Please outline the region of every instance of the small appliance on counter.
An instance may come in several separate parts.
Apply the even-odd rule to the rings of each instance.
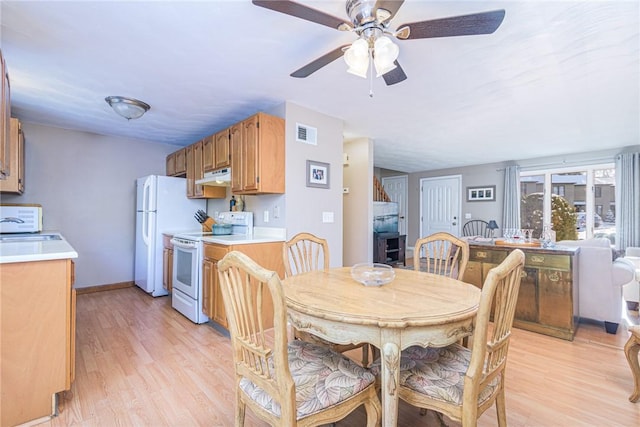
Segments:
[[[221,212],[214,218],[213,231],[186,233],[178,233],[170,240],[174,247],[173,262],[173,274],[172,307],[197,324],[208,322],[209,318],[203,313],[202,269],[204,254],[203,238],[210,237],[223,232],[229,235],[223,237],[234,238],[251,239],[253,235],[253,212]]]
[[[38,204],[0,204],[0,233],[38,233],[42,231],[43,227],[43,223],[42,206]]]

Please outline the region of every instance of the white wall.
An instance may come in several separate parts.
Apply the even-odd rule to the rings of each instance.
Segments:
[[[343,195],[344,207],[343,265],[347,266],[366,261],[372,261],[373,257],[373,165],[373,143],[370,139],[362,138],[345,143],[343,148],[350,161],[343,167],[344,173],[344,187],[350,191]]]
[[[343,181],[343,123],[341,119],[334,118],[287,101],[286,108],[286,224],[288,239],[300,232],[306,231],[327,239],[330,249],[330,263],[332,267],[343,266],[343,197],[342,193]],[[330,164],[330,189],[306,187],[306,159]],[[296,142],[296,122],[319,129],[317,146]],[[322,223],[322,212],[333,212],[334,223]]]
[[[165,173],[165,158],[167,154],[176,150],[176,146],[116,137],[111,137],[27,123],[23,123],[26,162],[25,191],[21,196],[4,194],[0,195],[2,203],[40,203],[43,207],[44,229],[60,231],[80,255],[76,261],[76,288],[134,281],[135,179],[141,176]],[[123,126],[130,125],[123,120]]]

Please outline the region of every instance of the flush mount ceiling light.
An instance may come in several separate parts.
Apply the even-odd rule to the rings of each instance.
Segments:
[[[150,107],[147,103],[131,98],[119,96],[109,96],[104,99],[113,109],[118,114],[128,120],[140,118],[144,113],[150,109]]]

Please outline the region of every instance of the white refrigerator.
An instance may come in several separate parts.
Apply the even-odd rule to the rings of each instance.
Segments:
[[[188,199],[186,195],[187,186],[185,178],[151,175],[137,179],[136,204],[136,233],[134,278],[135,284],[155,297],[169,294],[163,287],[163,242],[162,233],[189,230],[197,230],[202,228],[193,216],[198,209],[206,210],[206,200]]]

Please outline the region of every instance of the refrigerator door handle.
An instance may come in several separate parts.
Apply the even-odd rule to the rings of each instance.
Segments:
[[[142,214],[142,238],[145,245],[149,246],[150,244],[150,223],[148,218],[150,214],[151,213],[147,211],[143,211]]]
[[[152,183],[151,177],[148,177],[145,181],[143,185],[142,206],[142,211],[146,212],[147,211],[151,210],[150,205],[150,190]]]

